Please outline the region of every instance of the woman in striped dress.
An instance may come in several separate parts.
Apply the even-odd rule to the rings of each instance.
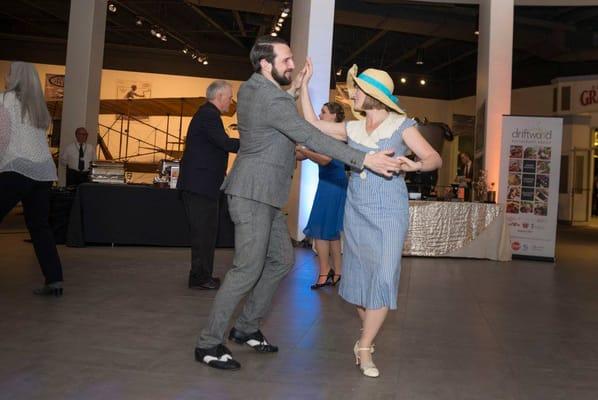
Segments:
[[[396,310],[403,243],[408,229],[409,215],[407,190],[402,174],[387,178],[364,170],[352,171],[348,187],[344,221],[345,241],[343,263],[343,279],[338,293],[348,302],[355,305],[362,324],[361,336],[354,346],[356,361],[365,377],[378,377],[379,372],[372,360],[373,342],[387,316],[388,310]],[[306,71],[301,93],[302,108],[306,119],[328,135],[347,142],[351,146],[365,152],[389,150],[403,162],[401,168],[403,172],[436,170],[442,163],[440,156],[420,134],[413,119],[408,118],[398,104],[398,99],[393,95],[394,85],[387,72],[369,68],[357,76],[357,66],[350,69],[347,81],[353,102],[352,107],[355,114],[362,119],[344,124],[317,120],[306,88],[312,73],[311,61],[307,59]],[[418,161],[413,161],[405,157],[409,149],[417,156]]]

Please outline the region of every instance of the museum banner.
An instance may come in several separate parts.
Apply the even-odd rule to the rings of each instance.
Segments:
[[[554,261],[555,257],[556,232],[557,222],[561,149],[563,126],[562,118],[552,117],[510,116],[503,116],[503,124],[500,175],[499,202],[505,205],[507,223],[509,227],[512,252],[515,257]]]

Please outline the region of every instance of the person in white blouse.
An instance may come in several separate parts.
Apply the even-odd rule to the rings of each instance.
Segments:
[[[76,141],[68,145],[61,153],[60,160],[60,164],[66,167],[67,174],[66,179],[67,186],[75,186],[88,181],[89,177],[89,173],[90,163],[96,159],[95,150],[95,146],[91,145],[87,143],[88,133],[84,127],[80,127],[75,130]]]
[[[6,81],[6,91],[0,94],[0,223],[20,200],[23,206],[25,221],[28,228],[37,258],[45,278],[45,285],[33,292],[38,295],[62,296],[63,292],[62,283],[63,279],[61,262],[56,247],[52,231],[49,224],[50,190],[53,181],[57,180],[56,167],[51,156],[47,139],[47,132],[50,122],[50,116],[44,99],[38,74],[32,64],[21,62],[12,62]]]

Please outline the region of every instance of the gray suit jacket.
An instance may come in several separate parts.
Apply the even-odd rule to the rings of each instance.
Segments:
[[[259,73],[254,73],[249,80],[242,84],[238,93],[238,126],[240,138],[240,147],[233,168],[221,187],[225,193],[262,202],[280,208],[287,202],[295,164],[295,143],[301,144],[317,152],[325,154],[357,169],[362,169],[365,154],[323,134],[299,115],[294,98]]]

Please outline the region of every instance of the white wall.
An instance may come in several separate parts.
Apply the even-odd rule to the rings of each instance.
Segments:
[[[553,85],[544,85],[546,86],[541,86],[525,88],[513,90],[511,98],[511,113],[515,115],[546,116],[553,115],[552,109],[553,89]]]

